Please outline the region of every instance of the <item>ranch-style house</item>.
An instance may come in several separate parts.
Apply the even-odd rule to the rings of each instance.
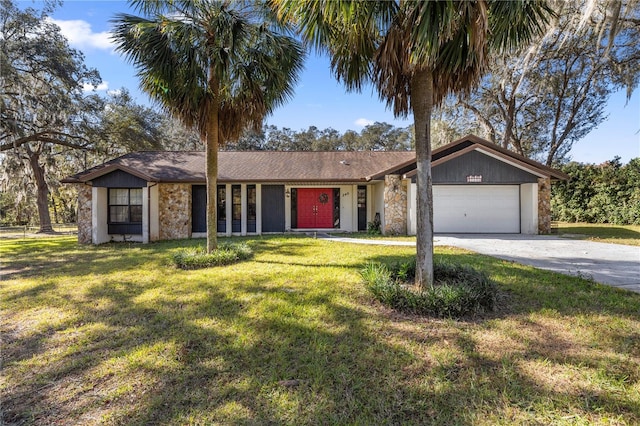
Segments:
[[[300,231],[345,232],[365,231],[370,222],[379,221],[382,234],[416,234],[416,152],[288,152],[258,151],[226,152],[219,152],[217,196],[217,230],[220,236],[251,235]],[[66,178],[63,182],[78,188],[78,242],[96,244],[121,240],[147,242],[172,239],[205,237],[206,228],[205,152],[134,152],[120,157]],[[475,136],[470,135],[434,150],[432,156],[434,227],[435,233],[549,233],[551,224],[550,201],[551,180],[568,179],[562,172],[516,154]]]

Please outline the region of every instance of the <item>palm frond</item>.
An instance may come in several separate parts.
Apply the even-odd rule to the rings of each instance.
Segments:
[[[317,1],[285,0],[270,0],[281,20],[295,23],[301,36],[306,43],[320,52],[329,54],[331,61],[331,68],[338,80],[343,82],[348,90],[359,91],[372,77],[372,60],[383,35],[390,26],[398,6],[396,2],[385,1],[381,2],[373,1],[321,0]]]
[[[158,1],[154,0],[135,0],[131,3],[137,11],[151,15],[145,18],[126,14],[117,15],[114,21],[114,38],[118,51],[124,54],[136,67],[142,89],[167,110],[189,127],[196,128],[204,138],[209,128],[208,121],[215,107],[218,112],[221,143],[238,137],[246,126],[260,127],[264,116],[291,96],[303,63],[304,51],[300,43],[286,35],[271,31],[268,25],[258,19],[261,13],[247,3],[223,1],[187,0]]]
[[[304,40],[317,49],[330,55],[332,70],[348,89],[358,90],[369,80],[375,84],[381,97],[397,116],[406,116],[410,110],[411,81],[417,70],[429,69],[434,79],[434,103],[438,103],[451,93],[468,92],[478,83],[487,66],[488,58],[493,50],[502,50],[526,43],[543,30],[552,11],[545,0],[485,0],[395,1],[301,0],[270,0],[281,19],[295,23]]]
[[[492,48],[499,52],[529,45],[535,37],[543,35],[550,22],[557,15],[546,1],[534,0],[522,0],[524,1],[510,2],[492,1],[489,6],[490,24],[492,37],[491,42]]]

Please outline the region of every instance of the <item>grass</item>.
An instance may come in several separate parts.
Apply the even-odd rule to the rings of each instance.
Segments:
[[[359,232],[355,233],[330,233],[331,236],[339,238],[350,238],[363,239],[382,240],[397,241],[416,242],[416,236],[398,235],[388,235],[374,234],[370,234],[363,232]]]
[[[495,285],[483,272],[465,265],[449,263],[438,261],[433,264],[434,285],[423,288],[416,288],[415,283],[416,261],[411,262],[397,263],[390,265],[382,263],[369,263],[360,272],[365,285],[376,299],[386,305],[400,312],[416,314],[439,318],[470,318],[479,313],[493,311],[497,290]]]
[[[560,222],[558,225],[558,234],[572,238],[586,239],[594,241],[627,245],[640,246],[640,225],[621,225],[601,224],[579,223],[572,223]]]
[[[179,250],[173,253],[172,258],[176,266],[182,269],[188,270],[205,268],[228,265],[250,258],[252,254],[252,250],[247,243],[233,244],[223,243],[210,253],[207,253],[205,246],[189,247]]]
[[[27,225],[17,225],[15,226],[0,226],[0,239],[32,238],[46,238],[51,236],[51,234],[38,234],[39,226]],[[77,224],[71,224],[53,223],[52,226],[54,232],[67,235],[77,234]]]
[[[309,238],[272,236],[249,240],[255,256],[240,264],[190,271],[176,269],[170,256],[184,246],[197,246],[202,241],[175,241],[148,245],[128,244],[78,246],[72,237],[0,241],[3,279],[0,283],[0,324],[3,334],[0,388],[4,424],[398,424],[487,425],[500,424],[640,424],[640,295],[600,285],[580,278],[561,275],[449,248],[436,248],[439,259],[468,265],[486,272],[500,289],[496,311],[473,321],[436,320],[393,312],[374,301],[360,282],[359,270],[369,262],[407,262],[415,248],[345,244]]]

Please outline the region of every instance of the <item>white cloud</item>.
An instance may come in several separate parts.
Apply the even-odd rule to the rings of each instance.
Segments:
[[[83,20],[58,20],[49,18],[51,22],[57,25],[61,28],[61,33],[69,40],[69,44],[73,47],[81,49],[113,50],[114,46],[110,38],[111,34],[107,31],[96,33],[92,31],[91,24]]]
[[[353,123],[356,125],[362,127],[366,127],[366,126],[374,124],[375,123],[371,120],[364,118],[359,118]]]
[[[83,83],[83,90],[84,92],[97,91],[104,91],[108,89],[108,81],[103,81],[96,87],[88,83]]]

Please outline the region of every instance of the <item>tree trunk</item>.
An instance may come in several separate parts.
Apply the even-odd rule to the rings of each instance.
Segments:
[[[214,80],[210,77],[209,84],[214,93],[214,99],[211,103],[209,112],[207,119],[205,148],[206,164],[207,212],[207,254],[217,249],[217,184],[218,162],[219,132],[219,112],[217,94],[217,87]],[[213,75],[213,70],[210,70],[210,76]]]
[[[39,150],[33,151],[30,149],[26,149],[29,158],[29,162],[33,172],[36,181],[37,193],[37,207],[39,218],[39,233],[49,233],[54,232],[51,223],[51,219],[48,207],[48,197],[49,191],[47,183],[46,183],[44,166],[40,165],[39,161],[40,155]]]
[[[416,285],[421,288],[432,287],[434,279],[433,274],[433,208],[431,162],[431,146],[430,129],[433,104],[433,77],[430,69],[416,71],[411,82],[411,106],[414,117],[416,151],[417,169],[417,234]]]
[[[51,201],[54,214],[54,220],[58,225],[60,222],[55,198],[53,194],[51,194]]]
[[[207,203],[207,252],[210,253],[217,249],[217,183],[218,161],[218,110],[216,106],[208,119],[206,142],[205,143],[206,169]]]
[[[217,249],[217,183],[218,161],[218,146],[217,125],[208,125],[209,128],[215,127],[215,130],[211,129],[216,133],[215,137],[208,132],[207,139],[205,144],[206,162],[207,207],[207,252],[210,253]],[[213,118],[208,119],[213,121]]]

